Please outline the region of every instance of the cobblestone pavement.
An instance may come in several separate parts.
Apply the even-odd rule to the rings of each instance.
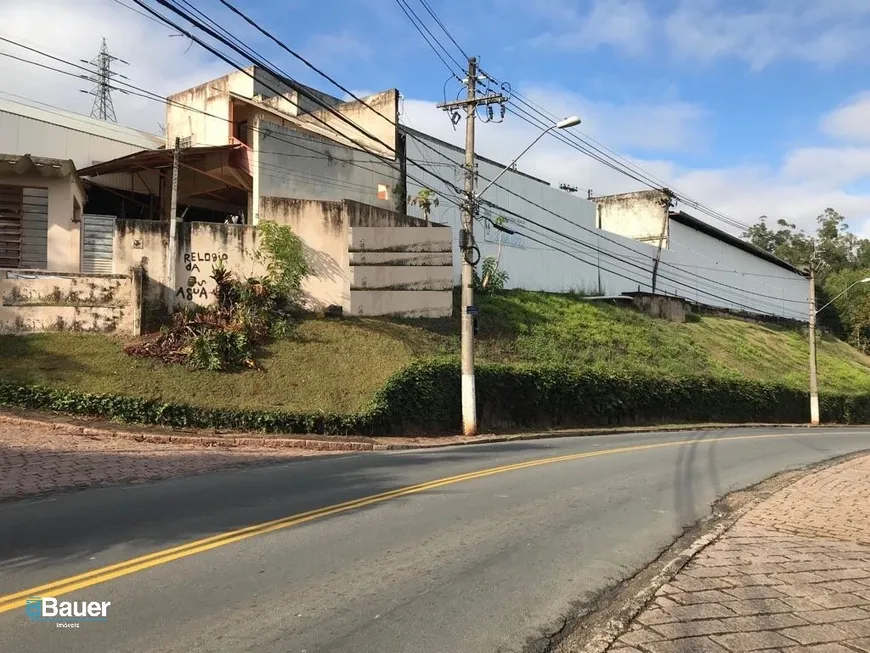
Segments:
[[[699,554],[670,583],[659,590],[653,603],[638,615],[628,631],[609,649],[613,653],[734,653],[750,651],[801,653],[870,653],[870,456],[864,456],[807,476],[769,498],[740,519],[722,538]]]
[[[167,478],[200,474],[245,466],[275,463],[302,456],[328,453],[298,449],[259,449],[251,447],[221,448],[206,448],[197,445],[153,444],[118,438],[94,436],[74,435],[54,429],[49,425],[25,425],[0,423],[0,500],[15,498],[80,487],[144,482]]]

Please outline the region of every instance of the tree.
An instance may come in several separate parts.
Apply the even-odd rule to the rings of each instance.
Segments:
[[[817,228],[814,236],[809,236],[782,218],[776,222],[777,229],[771,229],[763,216],[743,234],[744,239],[764,250],[801,269],[807,269],[815,247],[817,266],[817,300],[820,308],[854,282],[870,276],[870,240],[860,238],[850,232],[846,218],[830,207],[817,217]],[[858,284],[819,315],[820,322],[855,345],[865,348],[870,340],[870,288]]]
[[[422,212],[427,226],[430,226],[430,217],[431,209],[438,206],[438,198],[432,190],[427,188],[422,188],[417,194],[416,196],[409,196],[409,204],[418,206]]]

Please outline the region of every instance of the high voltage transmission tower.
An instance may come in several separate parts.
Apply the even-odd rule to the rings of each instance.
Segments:
[[[92,90],[83,92],[93,95],[95,99],[90,115],[95,118],[116,123],[117,121],[111,95],[112,87],[112,79],[117,76],[126,79],[126,77],[112,70],[113,61],[127,65],[127,62],[111,55],[108,50],[106,39],[103,37],[100,51],[96,58],[90,61],[80,60],[95,67],[95,72],[87,79],[95,84]]]

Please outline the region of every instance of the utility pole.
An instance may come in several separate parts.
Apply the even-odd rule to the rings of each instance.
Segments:
[[[182,143],[180,138],[176,136],[173,154],[173,165],[171,195],[169,218],[169,244],[167,258],[167,280],[170,296],[170,304],[173,303],[176,289],[177,245],[177,210],[179,166]]]
[[[462,257],[461,288],[461,377],[463,432],[468,436],[475,435],[477,431],[476,396],[474,361],[474,328],[478,311],[474,304],[474,266],[477,262],[474,257],[476,252],[479,260],[479,253],[473,237],[473,223],[477,205],[474,189],[476,175],[474,158],[475,140],[475,119],[478,106],[505,102],[506,98],[498,93],[477,97],[476,88],[478,77],[477,59],[473,57],[468,59],[467,88],[467,99],[460,101],[438,104],[438,108],[449,111],[464,107],[466,112],[465,184],[460,239],[460,248]]]
[[[658,273],[663,245],[665,240],[668,235],[668,231],[670,216],[670,211],[673,205],[673,195],[669,189],[662,189],[663,196],[660,201],[663,208],[662,225],[660,236],[657,247],[652,274],[652,285],[651,283],[652,294],[656,294],[656,288]]]
[[[810,421],[811,425],[819,425],[820,421],[817,370],[816,345],[816,320],[815,275],[816,255],[815,248],[810,262],[809,291],[809,352],[810,356],[809,365]]]
[[[111,95],[113,77],[118,76],[127,80],[127,77],[111,70],[114,62],[125,64],[128,62],[111,55],[108,50],[106,39],[103,38],[99,54],[92,61],[80,60],[84,63],[94,66],[97,70],[87,79],[95,84],[94,88],[90,91],[81,91],[95,96],[94,102],[90,116],[104,121],[117,122]]]

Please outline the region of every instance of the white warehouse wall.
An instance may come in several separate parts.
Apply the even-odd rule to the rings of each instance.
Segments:
[[[510,275],[507,287],[554,292],[586,291],[609,295],[652,290],[652,275],[657,247],[596,228],[596,203],[557,189],[519,172],[507,171],[497,183],[505,188],[491,187],[483,198],[569,237],[562,237],[506,214],[508,228],[514,227],[547,244],[543,245],[518,235],[507,235],[477,220],[474,233],[482,257],[495,256],[502,243],[501,265]],[[656,292],[671,294],[712,306],[768,314],[806,321],[808,313],[808,281],[801,275],[671,219],[669,229],[670,248],[662,250]],[[405,127],[408,157],[456,186],[462,188],[464,153],[455,147]],[[432,213],[432,220],[453,226],[456,247],[461,223],[459,209],[450,200],[461,201],[456,191],[409,161],[408,166],[408,193],[413,196],[423,187],[429,187],[442,199]],[[503,167],[478,158],[478,190],[484,187]],[[461,259],[454,257],[454,280],[459,284]],[[494,217],[499,211],[483,205],[482,214]],[[409,214],[420,217],[419,208],[409,207]],[[571,253],[567,254],[552,249],[551,244]]]
[[[163,144],[163,138],[119,125],[54,108],[40,108],[0,98],[0,153],[46,157],[73,161],[77,169],[137,152],[143,149],[154,149]]]

